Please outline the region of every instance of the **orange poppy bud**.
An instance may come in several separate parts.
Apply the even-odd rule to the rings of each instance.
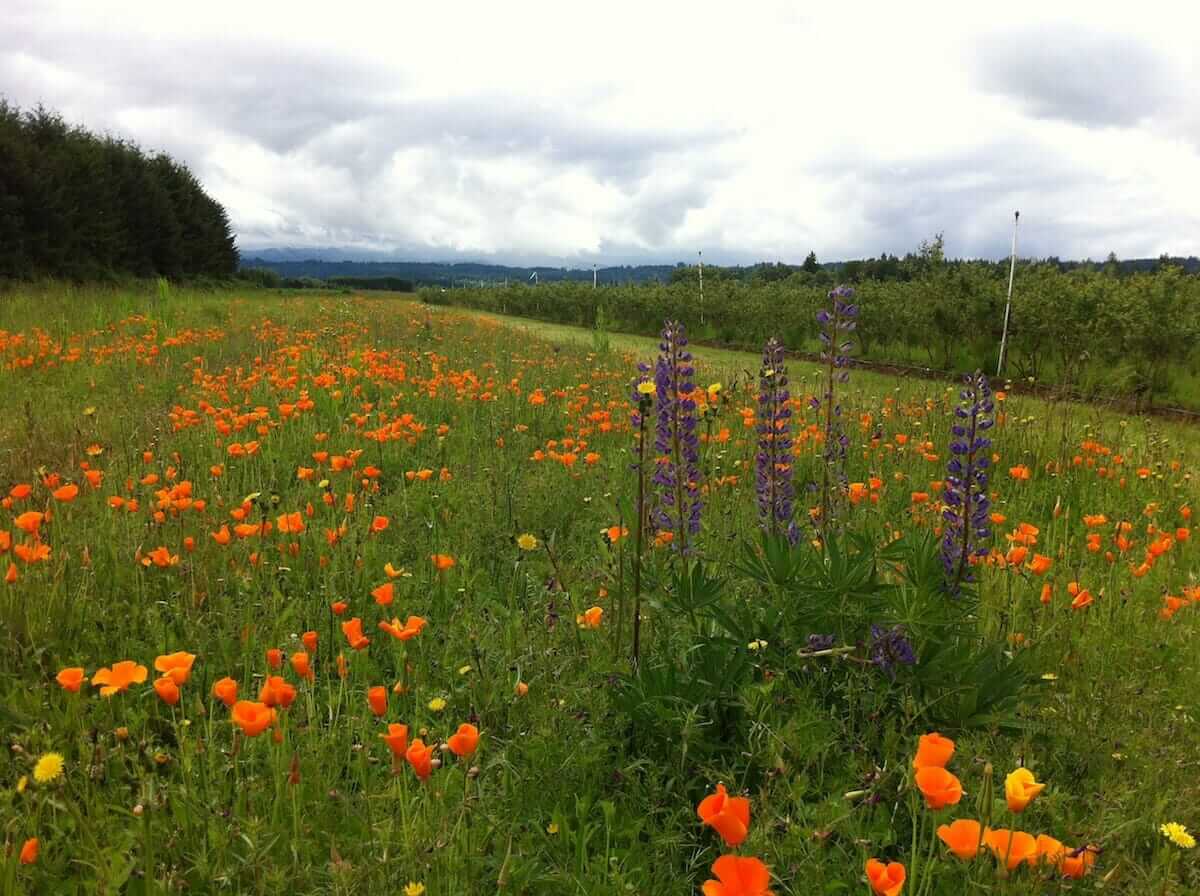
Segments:
[[[415,739],[404,754],[406,759],[419,779],[423,781],[428,780],[432,772],[432,762],[433,748],[425,745],[422,739]]]
[[[344,601],[336,601],[331,604],[331,610],[335,616],[339,616],[343,615],[349,605]]]
[[[317,651],[318,639],[318,632],[309,630],[302,634],[301,640],[306,650],[313,654]]]
[[[373,686],[368,690],[367,695],[368,703],[372,711],[377,717],[382,716],[386,713],[388,697],[387,688],[383,686]]]
[[[387,734],[379,734],[380,739],[384,740],[394,757],[403,757],[407,749],[408,741],[408,725],[396,723],[389,723]]]
[[[726,844],[736,847],[744,841],[747,835],[750,821],[750,801],[743,797],[729,797],[724,783],[717,783],[716,793],[707,796],[698,804],[697,813],[702,822],[716,830]]]
[[[527,695],[529,691],[529,685],[523,681],[519,681],[515,687],[515,692],[518,697],[523,697]]]
[[[283,659],[282,649],[277,648],[271,648],[266,651],[266,660],[270,668],[277,670],[281,668]]]
[[[454,566],[456,562],[453,556],[445,554],[433,554],[430,559],[436,571],[443,572],[448,570]]]
[[[25,840],[20,851],[19,858],[20,863],[24,865],[29,865],[35,863],[38,857],[40,848],[39,838],[33,837]]]
[[[299,651],[292,654],[290,658],[290,663],[297,676],[311,682],[315,680],[315,675],[310,665],[310,654],[305,651]]]

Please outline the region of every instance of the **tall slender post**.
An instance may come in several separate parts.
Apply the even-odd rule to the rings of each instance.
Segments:
[[[702,251],[698,251],[699,267],[699,291],[700,321],[702,325],[704,321],[704,308],[703,285],[703,268]]]
[[[1014,224],[1010,265],[1010,272],[1003,328],[996,376],[1001,377],[1004,366],[1007,339],[1011,310],[1011,303],[1015,270],[1017,242],[1017,227],[1019,219],[1019,211],[1014,211]]]
[[[593,263],[593,289],[597,288],[597,265]]]

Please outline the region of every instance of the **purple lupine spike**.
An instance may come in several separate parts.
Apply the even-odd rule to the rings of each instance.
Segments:
[[[822,347],[821,360],[826,369],[825,391],[821,398],[812,398],[811,408],[823,412],[824,446],[823,459],[825,464],[821,500],[821,526],[827,526],[832,522],[841,496],[847,487],[845,464],[849,441],[842,424],[842,409],[836,398],[837,385],[848,382],[852,343],[849,335],[856,327],[858,308],[852,301],[854,288],[846,286],[840,286],[828,292],[829,306],[818,310],[816,318],[821,327],[819,334]]]
[[[655,450],[659,456],[652,479],[656,489],[657,500],[651,519],[657,529],[674,533],[673,547],[681,553],[690,553],[690,537],[699,533],[702,505],[699,495],[700,463],[696,405],[692,398],[694,369],[683,324],[667,320],[662,333],[659,356],[654,371],[656,399]]]
[[[794,545],[800,533],[793,520],[794,490],[792,479],[793,468],[790,399],[784,346],[773,337],[765,344],[759,378],[756,468],[756,487],[760,525],[770,534],[777,534],[782,529]]]
[[[896,675],[896,666],[901,665],[913,665],[916,661],[916,655],[902,625],[897,625],[889,629],[872,624],[870,631],[870,639],[868,647],[868,657],[869,661],[894,680]]]
[[[970,565],[971,558],[987,556],[991,531],[989,511],[991,506],[987,491],[991,441],[985,434],[993,425],[994,404],[987,377],[979,370],[966,376],[955,412],[944,496],[942,555],[948,591],[957,595],[963,583],[974,581]]]

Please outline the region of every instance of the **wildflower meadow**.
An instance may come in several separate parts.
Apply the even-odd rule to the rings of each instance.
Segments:
[[[1081,893],[1182,894],[1200,891],[1196,864],[1200,563],[1193,522],[1200,448],[1194,425],[1024,395],[974,369],[949,380],[899,378],[855,369],[860,326],[882,329],[847,286],[830,291],[812,316],[821,360],[790,358],[785,333],[770,335],[756,354],[693,347],[688,316],[663,321],[657,340],[530,322],[382,294],[177,290],[162,282],[157,289],[22,285],[0,300],[0,706],[3,722],[0,893],[673,894],[756,896]]]

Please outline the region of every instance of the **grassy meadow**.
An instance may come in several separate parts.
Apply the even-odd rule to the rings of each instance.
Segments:
[[[633,389],[639,362],[653,363],[659,342],[425,305],[391,295],[109,290],[45,286],[0,293],[0,797],[4,847],[0,893],[669,894],[741,894],[1190,893],[1200,890],[1195,853],[1169,823],[1200,828],[1200,655],[1196,651],[1200,550],[1192,536],[1200,446],[1194,426],[997,392],[991,436],[987,550],[961,594],[947,594],[939,551],[957,386],[853,371],[837,392],[846,458],[827,462],[823,368],[792,360],[786,405],[798,540],[762,536],[756,494],[760,389],[781,375],[751,354],[696,349],[699,533],[654,526],[652,483],[657,395]],[[640,399],[647,420],[642,469],[632,412]]]

